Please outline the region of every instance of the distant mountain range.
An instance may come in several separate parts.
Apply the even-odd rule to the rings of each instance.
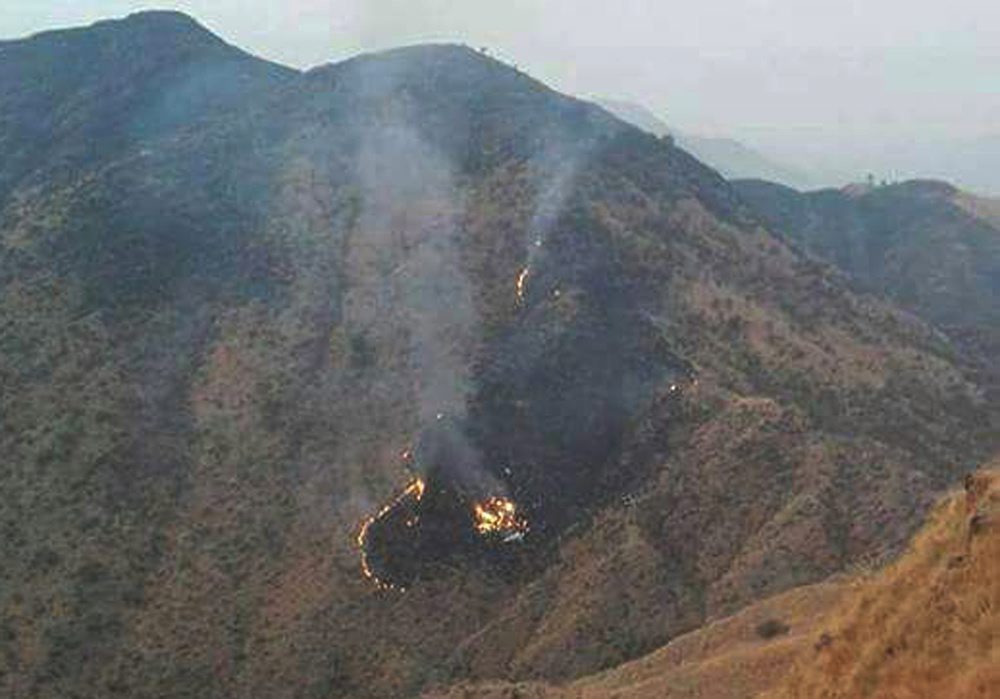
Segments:
[[[798,188],[809,188],[816,185],[817,180],[806,173],[783,164],[733,139],[701,136],[683,132],[671,127],[645,107],[633,102],[602,99],[596,102],[620,118],[657,136],[671,136],[679,146],[718,171],[727,179],[754,178],[772,181]]]
[[[841,186],[847,182],[864,181],[870,175],[877,182],[891,183],[911,179],[929,179],[947,181],[964,190],[982,196],[1000,197],[1000,167],[1000,134],[971,137],[945,134],[924,135],[907,139],[893,139],[886,142],[874,142],[867,140],[852,142],[848,140],[825,144],[819,139],[808,145],[782,141],[780,134],[776,134],[769,147],[798,163],[815,176],[816,186]]]
[[[251,57],[180,13],[154,12],[0,44],[0,561],[0,697],[409,697],[433,688],[483,680],[567,682],[638,657],[682,634],[773,595],[900,551],[941,491],[1000,446],[999,406],[985,394],[978,357],[931,323],[986,288],[975,257],[994,253],[949,227],[939,249],[961,265],[934,278],[957,288],[911,294],[894,266],[871,287],[818,258],[845,230],[826,223],[799,235],[799,193],[734,185],[682,148],[462,45],[426,45],[368,54],[301,72]],[[951,221],[956,194],[926,194],[915,184],[890,202]],[[512,510],[482,507],[504,502],[528,522],[515,537],[491,535]],[[854,216],[854,194],[836,205]]]
[[[778,133],[772,146],[782,156],[767,155],[734,139],[704,137],[676,129],[641,104],[622,100],[600,99],[596,102],[623,120],[656,135],[671,135],[679,145],[730,179],[761,179],[804,190],[842,186],[851,182],[863,181],[870,175],[877,182],[895,182],[910,178],[946,180],[980,195],[1000,196],[1000,134],[969,139],[938,137],[883,144],[873,153],[871,146],[856,144],[826,151],[798,148],[792,143],[783,143]]]
[[[914,181],[878,186],[861,185],[802,193],[774,183],[757,180],[735,180],[735,189],[762,217],[768,227],[789,237],[810,253],[827,260],[847,272],[858,290],[885,296],[949,333],[992,377],[989,383],[1000,387],[1000,368],[996,362],[1000,349],[1000,200],[971,196],[944,182]]]

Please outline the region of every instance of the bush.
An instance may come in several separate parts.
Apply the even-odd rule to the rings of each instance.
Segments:
[[[789,626],[777,619],[769,619],[757,625],[755,630],[758,636],[764,639],[771,639],[786,634],[789,630]]]

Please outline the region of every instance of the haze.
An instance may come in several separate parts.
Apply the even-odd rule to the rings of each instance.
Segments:
[[[644,0],[566,0],[487,2],[480,0],[197,0],[160,5],[124,0],[9,0],[0,7],[0,37],[15,38],[46,29],[83,24],[143,9],[167,7],[187,12],[232,43],[265,58],[302,68],[342,59],[360,51],[428,41],[457,41],[484,48],[557,88],[576,95],[633,101],[645,105],[672,126],[692,133],[733,137],[790,165],[810,172],[817,183],[834,184],[872,172],[877,177],[943,177],[981,192],[1000,193],[1000,4],[990,0],[955,0],[945,3],[922,0],[701,0],[697,3]]]

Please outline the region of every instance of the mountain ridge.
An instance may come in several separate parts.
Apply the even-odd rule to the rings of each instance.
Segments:
[[[259,89],[273,89],[296,72],[253,57],[227,44],[185,14],[140,13],[121,20],[101,22],[86,28],[45,32],[26,39],[3,41],[0,87],[6,98],[0,109],[0,121],[5,127],[0,134],[8,159],[0,180],[0,193],[5,194],[23,177],[30,176],[30,162],[49,162],[48,169],[38,175],[39,179],[60,177],[60,170],[86,161],[129,152],[135,142],[173,135],[197,122],[240,108]],[[36,89],[24,89],[24,85],[37,85]]]
[[[576,699],[606,696],[626,698],[737,697],[868,696],[877,691],[895,697],[901,692],[938,696],[989,696],[1000,684],[988,636],[997,623],[994,605],[1000,590],[989,571],[997,542],[998,472],[988,464],[970,477],[972,490],[944,495],[898,561],[867,561],[848,574],[762,600],[729,617],[717,619],[636,660],[559,686],[535,682],[466,684],[426,692],[424,697],[480,697],[484,699],[572,697]],[[929,604],[923,596],[932,594],[938,602]],[[947,611],[961,609],[959,620]],[[962,653],[955,654],[953,647],[962,645]]]
[[[996,279],[1000,278],[1000,217],[993,201],[968,195],[947,182],[923,179],[878,186],[864,185],[802,193],[788,187],[757,180],[735,181],[734,186],[770,227],[811,253],[836,265],[847,273],[858,290],[885,295],[952,335],[968,354],[980,363],[988,384],[997,385],[993,359],[1000,348],[995,329],[1000,321],[995,309]]]
[[[657,136],[671,136],[683,148],[724,175],[728,179],[757,178],[784,183],[789,186],[808,187],[813,179],[806,174],[772,159],[734,139],[722,137],[709,137],[675,130],[641,104],[625,101],[604,99],[595,101],[616,116]]]
[[[852,293],[835,270],[793,249],[767,230],[724,178],[679,149],[471,51],[423,49],[292,75],[255,64],[233,101],[195,101],[175,122],[69,159],[60,151],[25,149],[22,160],[0,162],[1,379],[0,447],[10,458],[3,479],[0,606],[0,688],[13,696],[125,695],[415,696],[432,682],[492,678],[564,680],[633,658],[704,622],[767,595],[823,578],[874,552],[898,550],[940,488],[991,446],[977,387],[946,337],[877,298]],[[360,526],[415,477],[427,479],[415,534],[383,521],[377,563],[406,576],[406,593],[376,589],[362,573],[357,547]],[[532,527],[522,543],[501,545],[463,528],[476,488],[515,499]],[[400,457],[432,434],[439,420],[460,445],[431,464]],[[100,127],[101,110],[83,110],[68,137]],[[126,92],[147,88],[155,73],[131,76]]]

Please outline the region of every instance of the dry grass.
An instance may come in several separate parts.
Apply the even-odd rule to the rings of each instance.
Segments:
[[[921,697],[1000,697],[1000,546],[1000,471],[995,470],[975,476],[972,499],[964,493],[951,496],[939,505],[906,554],[890,567],[868,580],[827,618],[826,642],[820,642],[800,660],[797,670],[770,697],[877,697],[882,699]]]
[[[831,580],[819,584],[800,587],[754,604],[734,615],[711,622],[697,630],[680,636],[661,648],[641,658],[561,686],[536,682],[496,682],[466,683],[427,692],[423,699],[529,699],[600,699],[606,697],[637,699],[724,699],[749,698],[780,681],[805,649],[810,647],[828,612],[851,588],[844,580]],[[767,639],[761,638],[758,628],[768,621],[777,621],[788,626],[788,632]]]
[[[650,655],[597,675],[581,679],[564,688],[558,697],[595,699],[610,696],[636,699],[713,697],[718,698],[750,697],[779,680],[788,670],[801,649],[810,643],[824,614],[844,593],[846,586],[837,580],[798,588],[755,604],[730,617],[711,622],[702,628],[678,638]],[[787,632],[768,639],[761,638],[757,628],[769,621],[777,621],[788,626]]]

